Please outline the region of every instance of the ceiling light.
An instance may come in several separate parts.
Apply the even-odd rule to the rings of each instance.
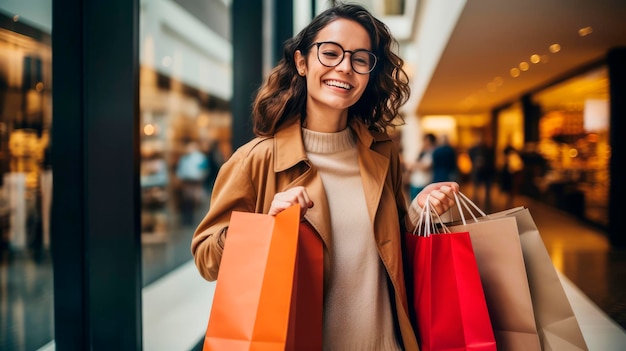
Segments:
[[[512,68],[510,71],[510,75],[515,78],[519,76],[521,72],[520,71],[518,68]]]
[[[579,36],[584,37],[592,33],[593,31],[592,27],[591,26],[587,26],[587,27],[582,28],[578,30],[578,32]]]
[[[541,59],[540,55],[536,54],[534,54],[530,56],[530,61],[534,64],[540,63]]]
[[[524,61],[519,64],[519,67],[522,72],[523,71],[527,71],[529,68],[529,64],[526,62]]]
[[[549,46],[549,51],[552,53],[557,53],[561,50],[561,46],[558,44],[553,44]]]

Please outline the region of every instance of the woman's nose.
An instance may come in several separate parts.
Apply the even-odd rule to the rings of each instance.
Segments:
[[[345,73],[352,73],[351,58],[351,54],[347,53],[344,56],[343,60],[336,66],[336,69]]]

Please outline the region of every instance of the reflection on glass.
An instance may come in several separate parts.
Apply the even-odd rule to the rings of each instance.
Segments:
[[[38,33],[37,39],[0,27],[0,319],[0,349],[9,351],[16,350],[37,350],[51,341],[54,333],[52,264],[50,254],[49,222],[52,184],[52,173],[49,161],[49,139],[52,115],[51,100],[51,55],[50,36],[20,23],[20,27]]]
[[[171,0],[143,0],[140,10],[139,36],[140,78],[140,125],[141,221],[143,296],[143,343],[146,348],[186,349],[201,339],[203,330],[193,328],[208,322],[208,312],[200,305],[211,302],[206,284],[193,265],[190,247],[194,230],[208,210],[210,197],[217,171],[231,153],[231,121],[232,73],[231,16],[230,1],[212,0],[175,1]],[[193,311],[186,311],[183,321],[178,319],[191,301],[195,301]],[[205,321],[201,324],[190,322],[199,319]]]
[[[208,209],[211,190],[218,169],[230,153],[230,115],[228,102],[156,72],[147,67],[142,67],[141,74],[141,160],[140,164],[142,200],[142,249],[144,285],[151,283],[191,259],[190,250],[191,237],[198,223]]]

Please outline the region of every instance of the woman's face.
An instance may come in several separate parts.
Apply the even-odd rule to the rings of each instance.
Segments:
[[[310,49],[307,57],[302,56],[300,51],[295,52],[295,60],[299,73],[306,76],[308,94],[307,99],[307,119],[311,116],[321,116],[336,115],[336,111],[347,120],[347,109],[358,101],[364,92],[370,77],[370,73],[364,74],[359,74],[354,71],[351,64],[352,53],[346,52],[342,61],[336,67],[327,67],[318,61],[318,47],[314,44]],[[346,51],[353,51],[361,49],[371,51],[370,37],[367,32],[361,25],[354,21],[346,19],[338,19],[330,23],[317,34],[314,42],[333,42],[338,44]],[[355,59],[355,67],[363,62]],[[319,56],[323,55],[323,50]]]

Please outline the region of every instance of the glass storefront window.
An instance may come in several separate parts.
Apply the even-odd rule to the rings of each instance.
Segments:
[[[608,193],[610,188],[609,169],[610,151],[609,136],[609,100],[607,67],[603,66],[567,80],[534,95],[533,100],[541,109],[541,118],[539,123],[540,139],[536,146],[537,150],[546,159],[548,171],[542,179],[547,198],[558,207],[573,213],[578,216],[604,226],[608,225]]]
[[[144,286],[149,284],[191,259],[190,252],[191,235],[208,208],[212,186],[218,169],[230,154],[230,132],[231,118],[227,101],[222,100],[144,67],[141,72],[141,162],[140,166],[142,197],[142,249]],[[150,81],[161,81],[163,86],[149,86]]]
[[[214,29],[215,23],[192,10],[205,6],[205,2],[188,2],[183,6],[173,1],[155,1],[147,0],[142,2],[140,40],[141,73],[140,77],[141,173],[142,197],[142,236],[144,264],[144,286],[157,279],[191,258],[189,249],[193,231],[207,209],[213,180],[219,167],[230,154],[230,133],[231,119],[229,101],[231,93],[230,45],[226,37],[228,22],[222,19],[220,27]],[[222,1],[212,1],[210,7],[228,17],[228,9]]]
[[[220,166],[231,155],[231,134],[232,116],[230,106],[232,91],[232,48],[230,42],[230,1],[214,0],[210,1],[142,0],[140,11],[140,149],[142,248],[144,349],[189,349],[201,340],[209,316],[211,287],[197,272],[190,251],[191,239],[195,229],[208,209],[214,179]],[[189,325],[193,320],[193,327],[182,330],[181,325]],[[180,322],[181,311],[188,311]]]
[[[497,118],[498,130],[496,134],[496,141],[495,145],[496,157],[496,166],[499,170],[504,166],[505,160],[504,150],[508,147],[511,147],[521,152],[525,148],[524,141],[524,136],[523,132],[524,128],[524,117],[520,104],[513,104],[513,105],[500,111]]]
[[[52,181],[52,171],[49,162],[49,135],[52,119],[51,37],[49,33],[32,26],[19,15],[0,7],[0,292],[0,350],[36,350],[43,347],[53,339],[54,332],[52,260],[50,254],[50,234],[49,230]]]

